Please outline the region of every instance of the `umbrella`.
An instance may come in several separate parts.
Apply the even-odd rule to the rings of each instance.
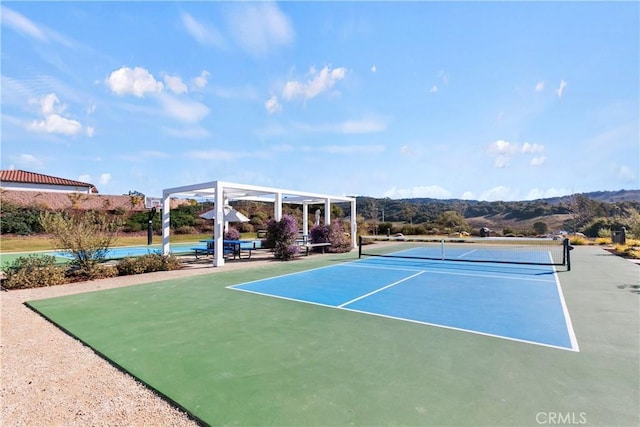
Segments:
[[[244,215],[238,211],[228,206],[223,207],[224,217],[224,221],[229,222],[248,222],[251,220]],[[216,214],[216,210],[215,208],[198,215],[204,219],[215,219]]]

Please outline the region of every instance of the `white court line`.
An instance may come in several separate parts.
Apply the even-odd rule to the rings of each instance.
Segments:
[[[556,276],[556,283],[558,294],[562,308],[566,324],[567,329],[573,350],[579,352],[579,347],[570,316],[559,280],[556,273],[554,271],[554,276]]]
[[[474,249],[472,250],[471,250],[458,256],[458,258],[462,258],[465,257],[470,254],[477,251],[479,249]]]
[[[413,278],[424,273],[425,272],[420,272],[404,278],[395,282],[373,291],[353,299],[342,304],[337,307],[342,308],[345,306],[367,297],[375,294],[389,288],[401,283],[405,281]]]
[[[552,280],[536,278],[505,275],[484,274],[475,272],[473,273],[467,273],[444,271],[439,269],[419,268],[403,268],[367,265],[358,265],[353,262],[352,263],[340,264],[345,266],[359,268],[366,268],[388,270],[411,271],[427,272],[436,274],[455,275],[459,276],[482,277],[489,278],[506,279],[524,281],[544,282],[549,284],[554,282]]]
[[[494,334],[477,331],[439,324],[410,319],[399,317],[376,313],[341,307],[333,307],[352,312],[363,314],[386,318],[396,320],[446,329],[469,333],[484,336],[496,338],[523,343],[530,344],[562,350],[579,352],[578,348],[570,348],[543,343],[535,341],[531,341]]]

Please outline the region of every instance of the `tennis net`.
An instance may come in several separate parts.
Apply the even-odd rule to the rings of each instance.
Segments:
[[[359,243],[359,257],[370,256],[452,261],[542,265],[566,266],[570,271],[570,253],[571,247],[568,239],[533,238],[428,238],[391,237],[371,236],[360,236]]]

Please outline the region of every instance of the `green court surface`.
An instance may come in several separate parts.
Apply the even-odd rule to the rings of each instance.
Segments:
[[[355,254],[332,255],[264,266],[31,302],[27,304],[107,359],[186,411],[203,424],[214,425],[330,426],[467,425],[498,426],[555,424],[559,421],[588,425],[638,425],[640,393],[639,267],[595,247],[578,247],[572,251],[573,271],[558,273],[580,350],[569,351],[502,339],[230,290],[226,286],[355,259]]]

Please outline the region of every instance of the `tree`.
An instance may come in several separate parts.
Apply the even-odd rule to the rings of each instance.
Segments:
[[[468,231],[470,228],[468,223],[464,217],[459,213],[455,211],[450,210],[442,213],[438,216],[436,220],[436,224],[441,228],[445,229],[449,232],[454,231]]]
[[[40,217],[40,222],[45,232],[52,235],[52,240],[56,249],[67,252],[73,257],[72,264],[82,272],[90,276],[98,265],[104,260],[110,247],[115,243],[117,233],[122,226],[122,219],[109,219],[105,215],[96,213],[91,210],[73,215],[67,215],[60,213],[44,212]]]
[[[539,235],[547,234],[548,232],[548,226],[545,222],[539,221],[538,221],[533,224],[534,231]]]

